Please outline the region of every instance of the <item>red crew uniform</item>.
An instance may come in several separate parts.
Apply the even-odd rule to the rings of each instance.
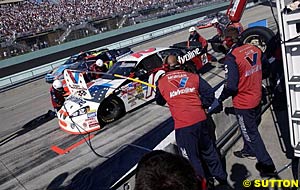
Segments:
[[[174,70],[169,72],[158,80],[158,87],[156,93],[156,102],[160,105],[168,103],[175,125],[175,133],[177,145],[181,151],[182,156],[187,157],[195,169],[198,176],[205,177],[202,165],[199,156],[201,155],[208,165],[211,175],[215,177],[221,183],[226,183],[227,174],[223,169],[219,158],[212,140],[209,134],[206,122],[207,118],[204,109],[208,108],[214,100],[214,93],[210,85],[196,74],[190,73],[180,70]]]

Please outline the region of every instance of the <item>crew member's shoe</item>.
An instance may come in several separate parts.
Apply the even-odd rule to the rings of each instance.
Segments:
[[[256,159],[255,155],[248,153],[242,149],[243,150],[233,152],[234,155],[239,158],[243,158]]]
[[[274,164],[270,165],[267,165],[260,162],[257,162],[256,165],[256,169],[260,172],[260,176],[263,177],[277,177],[278,175],[277,171]]]

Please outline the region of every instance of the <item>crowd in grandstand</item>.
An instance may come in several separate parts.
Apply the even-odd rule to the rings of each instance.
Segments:
[[[67,25],[104,18],[110,16],[119,15],[131,12],[134,10],[147,9],[152,6],[156,6],[160,4],[167,4],[172,3],[173,0],[116,0],[112,1],[108,0],[87,0],[83,1],[75,0],[70,1],[66,0],[62,0],[56,3],[45,1],[38,3],[34,3],[31,1],[24,1],[19,3],[2,5],[0,8],[1,15],[0,22],[0,33],[1,37],[16,37],[20,35],[37,33],[60,26]]]
[[[0,52],[0,60],[3,59],[47,47],[54,44],[59,43],[59,39],[55,39],[53,44],[53,37],[50,42],[45,39],[36,39],[36,43],[33,39],[30,43],[26,42],[21,45],[16,43],[20,37],[31,36],[42,32],[53,31],[57,29],[62,29],[62,31],[89,23],[93,27],[93,22],[110,17],[113,20],[115,16],[122,16],[126,15],[128,19],[128,25],[132,25],[138,23],[187,11],[193,8],[201,6],[218,1],[227,1],[225,0],[113,0],[115,1],[107,0],[35,0],[12,0],[8,1],[4,0],[0,4],[0,43],[1,47]],[[106,31],[108,26],[103,25],[96,29],[96,33]]]

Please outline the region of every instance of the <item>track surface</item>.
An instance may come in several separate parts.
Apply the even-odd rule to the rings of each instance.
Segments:
[[[41,79],[25,85],[5,92],[0,94],[1,101],[0,106],[1,123],[0,132],[0,162],[0,189],[50,189],[47,188],[53,179],[62,174],[65,178],[61,183],[66,184],[83,168],[92,168],[104,161],[106,158],[99,158],[93,154],[86,144],[81,145],[67,154],[63,155],[58,155],[49,148],[54,145],[65,148],[80,140],[80,137],[69,135],[61,131],[58,127],[57,120],[53,119],[41,125],[29,123],[31,121],[44,115],[51,107],[49,96],[49,90],[50,86]],[[93,145],[98,154],[107,155],[115,151],[123,145],[131,142],[146,133],[165,120],[170,117],[168,108],[158,106],[153,103],[133,112],[129,113],[124,117],[118,121],[106,127],[106,129],[96,135],[92,140]],[[274,30],[274,21],[271,15],[270,8],[265,6],[257,6],[246,11],[241,22],[246,26],[252,22],[267,18],[270,27]],[[188,35],[188,31],[183,31],[140,45],[133,48],[134,51],[145,49],[151,47],[165,47],[187,39]],[[203,76],[213,87],[223,80],[224,74],[222,69],[218,68],[218,63],[216,67]],[[200,33],[208,39],[216,33],[213,28],[201,30]],[[226,130],[223,123],[217,131],[219,135]],[[15,175],[25,188],[12,176]],[[1,140],[9,137],[3,145]],[[215,123],[222,124],[221,118]],[[234,117],[229,121],[234,123]],[[27,123],[32,125],[25,125]]]

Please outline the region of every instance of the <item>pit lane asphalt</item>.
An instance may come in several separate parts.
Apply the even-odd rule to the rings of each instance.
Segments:
[[[49,96],[49,90],[50,86],[41,79],[17,88],[4,92],[0,94],[1,101],[0,106],[1,121],[0,134],[1,140],[13,134],[13,136],[0,146],[0,189],[24,189],[12,175],[17,176],[18,180],[28,189],[46,189],[52,180],[61,174],[66,174],[63,184],[67,184],[82,168],[92,168],[105,160],[94,155],[86,144],[81,145],[67,154],[63,155],[58,155],[50,150],[50,146],[54,145],[64,148],[78,141],[80,137],[66,134],[60,130],[56,118],[41,125],[34,123],[34,127],[25,124],[36,118],[41,118],[51,107]],[[170,117],[168,108],[161,107],[154,104],[150,104],[140,109],[130,113],[118,121],[112,124],[107,126],[105,130],[96,135],[92,140],[93,148],[100,154],[107,155],[115,151],[124,144],[129,143],[146,133],[165,120]],[[133,48],[134,51],[146,49],[150,47],[164,47],[186,40],[188,36],[187,31],[182,31],[177,33],[157,39],[137,46]],[[259,20],[267,18],[270,26],[274,29],[274,21],[271,15],[270,8],[265,6],[258,6],[245,11],[242,22],[245,27],[250,23]],[[209,72],[204,74],[204,78],[213,86],[223,80],[224,73],[222,69],[216,67]],[[220,126],[217,131],[218,136],[226,130],[222,114],[216,120],[217,126]],[[215,29],[210,28],[199,31],[208,39],[216,33]],[[235,121],[234,116],[226,119],[227,126]]]

